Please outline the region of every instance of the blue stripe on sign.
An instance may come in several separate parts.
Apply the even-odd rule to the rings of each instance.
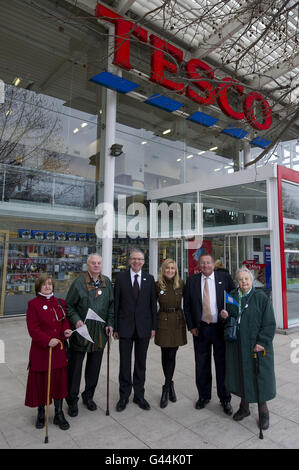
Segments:
[[[228,135],[229,135],[238,139],[241,139],[245,137],[248,133],[248,132],[240,128],[236,128],[231,125],[230,125],[221,132]]]
[[[89,79],[89,81],[93,82],[124,94],[128,93],[134,90],[140,86],[139,84],[130,81],[109,72],[102,72]]]
[[[272,142],[262,137],[257,137],[251,141],[250,144],[253,145],[258,146],[256,147],[264,148],[264,149],[268,147],[271,143]]]
[[[207,114],[197,111],[188,117],[187,119],[202,125],[206,127],[211,127],[216,124],[219,120],[218,118],[215,118]]]
[[[159,108],[165,110],[169,112],[173,112],[181,108],[181,107],[185,105],[181,103],[166,96],[159,94],[154,94],[144,102],[146,103]]]

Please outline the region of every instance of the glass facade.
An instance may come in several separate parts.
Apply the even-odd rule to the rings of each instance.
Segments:
[[[282,183],[283,222],[284,230],[284,244],[285,258],[286,280],[287,300],[288,322],[289,326],[299,324],[299,313],[298,309],[299,295],[299,185],[284,181]]]
[[[70,5],[50,0],[42,0],[33,4],[16,0],[3,0],[1,9],[0,48],[0,78],[5,84],[4,102],[0,107],[0,315],[25,313],[27,300],[33,296],[33,284],[40,272],[53,273],[58,294],[63,297],[75,276],[86,267],[88,253],[101,250],[101,239],[95,238],[96,208],[103,198],[105,121],[103,111],[103,88],[90,82],[90,78],[107,68],[107,48],[106,33],[98,22],[64,20],[70,17]],[[127,267],[129,249],[138,244],[145,252],[147,269],[149,250],[149,204],[146,191],[167,188],[220,174],[226,176],[238,171],[242,143],[238,140],[219,133],[219,129],[209,129],[176,114],[150,106],[129,96],[117,94],[116,142],[123,145],[123,154],[115,159],[115,174],[114,187],[116,232],[113,244],[112,278]],[[268,245],[267,181],[256,181],[249,184],[213,189],[164,199],[168,204],[203,203],[204,248],[211,249],[217,258],[221,258],[233,274],[239,263],[251,256],[261,263],[265,260],[264,247]],[[163,218],[159,221],[160,238],[158,252],[158,265],[167,256],[176,257],[182,277],[189,275],[198,254],[187,249],[185,238],[177,236],[171,213],[169,219],[170,234],[175,240],[163,239]],[[290,294],[296,293],[296,239],[298,214],[288,213],[284,216]],[[275,155],[269,155],[269,161],[298,169],[299,157],[297,141],[278,144]],[[156,92],[155,85],[144,82],[145,94]],[[184,109],[191,113],[198,107],[189,100]],[[191,211],[190,233],[196,218],[194,206]],[[250,148],[250,155],[253,159],[262,150]],[[54,12],[57,21],[45,20]],[[239,230],[244,231],[244,236],[232,235]],[[145,213],[138,212],[142,204]]]

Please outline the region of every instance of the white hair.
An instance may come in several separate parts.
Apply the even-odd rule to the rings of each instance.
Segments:
[[[236,280],[238,279],[238,275],[243,272],[250,274],[252,281],[254,281],[254,277],[255,278],[252,272],[253,271],[250,271],[247,267],[243,266],[237,270],[236,273],[235,278],[236,276]]]
[[[88,256],[87,260],[87,264],[91,258],[91,257],[96,256],[98,256],[102,261],[102,256],[100,254],[96,253],[92,253]]]

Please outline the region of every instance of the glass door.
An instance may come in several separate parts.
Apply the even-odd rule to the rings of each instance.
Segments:
[[[176,239],[169,240],[159,240],[158,245],[158,271],[161,265],[165,259],[170,258],[174,259],[178,266],[178,270],[180,277],[184,278],[184,270],[185,272],[184,265],[183,244],[183,240]]]

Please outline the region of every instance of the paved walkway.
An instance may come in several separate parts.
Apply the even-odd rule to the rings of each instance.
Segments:
[[[132,402],[132,396],[126,409],[122,413],[115,412],[115,406],[118,399],[118,343],[114,340],[111,346],[110,369],[110,416],[106,416],[106,349],[99,383],[95,396],[98,407],[98,411],[90,412],[79,401],[79,417],[69,418],[66,414],[71,426],[68,431],[62,431],[53,424],[53,406],[50,410],[49,444],[44,444],[44,430],[37,430],[34,426],[36,410],[23,406],[27,375],[26,371],[30,342],[27,332],[24,318],[0,319],[0,338],[5,344],[5,363],[0,364],[0,449],[35,448],[56,448],[73,449],[77,448],[110,449],[262,449],[299,449],[299,331],[286,335],[276,334],[274,342],[277,385],[277,397],[269,403],[270,415],[270,429],[264,432],[264,440],[258,438],[257,417],[257,405],[251,405],[251,415],[239,424],[224,414],[217,398],[214,382],[212,401],[202,410],[196,410],[194,406],[197,396],[194,380],[194,357],[191,337],[188,333],[188,345],[179,349],[177,357],[177,365],[174,380],[178,399],[177,403],[170,403],[163,411],[159,406],[162,382],[162,372],[160,360],[160,348],[151,343],[148,354],[146,397],[151,405],[151,411],[144,411]],[[240,401],[237,397],[233,397],[232,404],[235,412]],[[298,352],[290,345],[297,339]],[[297,362],[291,361],[291,352]]]

